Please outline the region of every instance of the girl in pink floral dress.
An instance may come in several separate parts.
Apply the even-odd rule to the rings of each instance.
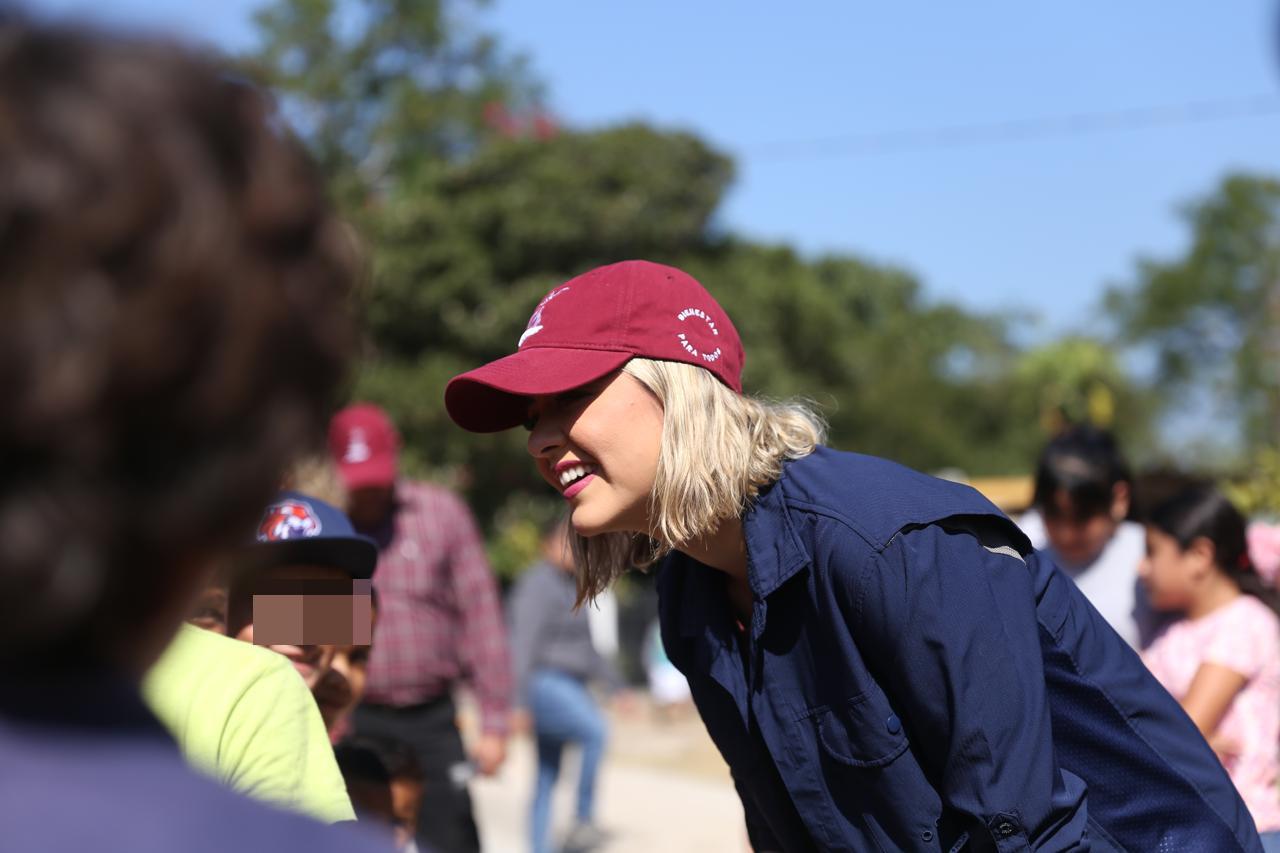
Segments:
[[[1280,622],[1275,611],[1275,594],[1254,571],[1248,555],[1245,520],[1226,498],[1207,486],[1184,491],[1155,509],[1147,523],[1147,555],[1138,571],[1156,609],[1181,612],[1184,617],[1167,628],[1142,656],[1154,675],[1179,702],[1220,757],[1254,819],[1268,853],[1280,850],[1280,795],[1276,786],[1280,767]]]

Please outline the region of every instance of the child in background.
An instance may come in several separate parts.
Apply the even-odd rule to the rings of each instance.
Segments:
[[[330,823],[355,820],[320,712],[312,695],[283,656],[189,625],[184,625],[143,681],[143,696],[153,712],[163,722],[190,763],[232,789],[274,805]]]
[[[392,834],[394,850],[400,853],[430,853],[416,844],[415,837],[423,791],[423,773],[410,747],[402,742],[389,739],[356,736],[339,743],[334,750],[358,819],[378,825]]]
[[[425,853],[415,842],[420,811],[424,793],[424,774],[411,746],[402,741],[385,738],[361,738],[361,742],[369,742],[377,748],[389,775],[397,849],[404,853]]]
[[[363,696],[372,629],[377,617],[377,599],[369,582],[378,558],[374,541],[356,533],[345,515],[336,507],[313,496],[297,492],[281,492],[262,514],[254,544],[244,551],[231,583],[228,598],[227,633],[237,639],[267,647],[288,658],[313,694],[333,743],[346,734],[348,717]],[[254,625],[260,608],[289,598],[285,611],[279,618],[281,624],[270,626]],[[301,636],[302,622],[307,623],[306,637]]]
[[[1146,527],[1147,555],[1140,565],[1139,573],[1156,609],[1180,613],[1184,617],[1170,625],[1142,656],[1151,671],[1179,702],[1217,753],[1254,818],[1266,851],[1280,851],[1280,794],[1277,790],[1280,741],[1280,621],[1276,614],[1276,597],[1252,568],[1247,548],[1245,519],[1226,498],[1210,487],[1194,485],[1154,508]]]
[[[1104,619],[1134,649],[1146,648],[1162,623],[1152,609],[1138,580],[1137,567],[1143,555],[1144,541],[1142,525],[1128,520],[1133,499],[1132,480],[1129,469],[1111,433],[1091,426],[1073,426],[1052,439],[1043,450],[1037,464],[1033,508],[1017,521],[1036,549],[1043,549],[1072,579]]]
[[[390,776],[379,750],[372,744],[349,738],[333,748],[335,756],[358,820],[382,826],[389,834],[394,824]]]

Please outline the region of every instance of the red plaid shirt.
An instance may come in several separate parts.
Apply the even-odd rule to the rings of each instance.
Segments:
[[[482,539],[470,511],[456,495],[438,486],[402,481],[397,486],[397,507],[394,519],[380,538],[381,552],[373,580],[380,599],[369,665],[365,701],[399,707],[425,702],[447,693],[459,680],[468,682],[477,696],[484,731],[505,733],[512,687],[505,625],[496,583],[486,559]]]

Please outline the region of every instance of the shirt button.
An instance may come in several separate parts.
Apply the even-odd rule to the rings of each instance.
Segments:
[[[891,715],[886,719],[885,723],[887,731],[891,734],[898,734],[901,729],[901,725],[899,719],[896,715]]]
[[[1009,838],[1017,832],[1016,826],[1012,822],[1005,820],[999,823],[996,828],[997,834],[1002,838]]]

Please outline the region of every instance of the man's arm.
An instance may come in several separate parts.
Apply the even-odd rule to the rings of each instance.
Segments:
[[[933,525],[901,532],[883,552],[869,560],[854,582],[855,614],[852,626],[867,659],[911,738],[913,751],[949,809],[980,847],[1007,853],[1039,849],[1059,831],[1074,832],[1071,817],[1081,808],[1080,797],[1064,791],[1056,764],[1030,573],[1018,552],[1000,543],[984,543],[968,532],[952,532]]]
[[[482,731],[476,757],[482,772],[493,773],[502,762],[502,749],[507,732],[512,690],[507,635],[496,582],[486,557],[482,538],[472,514],[459,498],[451,495],[445,510],[451,516],[444,528],[452,532],[448,545],[448,570],[461,619],[461,635],[457,638],[459,656],[467,669],[480,709]]]

